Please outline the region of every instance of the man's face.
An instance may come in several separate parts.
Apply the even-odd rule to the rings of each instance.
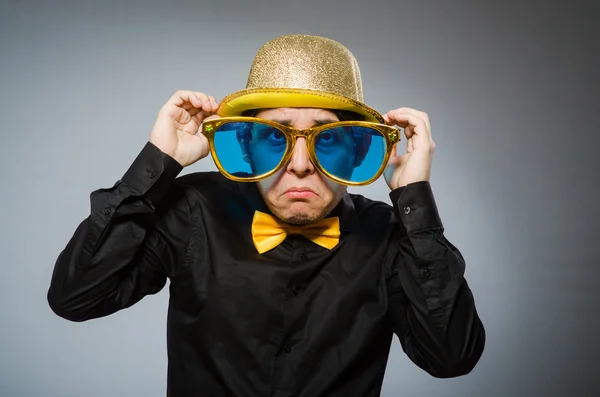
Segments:
[[[302,224],[313,222],[322,219],[337,205],[346,189],[346,186],[333,182],[316,170],[309,157],[305,138],[298,137],[290,161],[275,174],[268,178],[257,182],[259,190],[264,200],[273,213],[279,218],[289,223]],[[315,125],[339,121],[337,117],[333,112],[323,109],[301,108],[280,108],[278,109],[270,109],[259,112],[256,117],[270,120],[299,129],[307,129]]]

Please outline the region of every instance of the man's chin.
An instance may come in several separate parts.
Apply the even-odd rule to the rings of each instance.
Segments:
[[[310,216],[310,214],[306,213],[296,213],[281,220],[290,224],[301,225],[309,224],[316,221],[317,220],[314,216]]]
[[[275,215],[282,220],[287,223],[300,225],[307,224],[320,220],[323,215],[314,209],[309,207],[304,203],[295,203],[295,205],[290,205],[286,210],[279,213],[274,211]]]

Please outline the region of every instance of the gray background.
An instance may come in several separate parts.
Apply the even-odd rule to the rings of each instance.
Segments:
[[[89,193],[112,184],[122,175],[147,140],[158,109],[176,89],[199,90],[220,98],[243,87],[253,56],[260,45],[273,37],[294,32],[321,35],[340,41],[354,52],[361,66],[367,103],[382,112],[405,105],[429,112],[437,145],[432,182],[448,238],[460,248],[468,261],[467,276],[488,334],[485,354],[469,376],[447,380],[433,379],[412,364],[395,341],[384,383],[383,396],[600,396],[598,267],[600,260],[598,188],[599,47],[594,26],[600,15],[593,2],[551,3],[438,1],[247,1],[102,1],[0,1],[0,181],[1,185],[0,242],[2,274],[0,281],[0,397],[164,396],[166,380],[165,318],[168,295],[167,289],[114,316],[79,324],[59,319],[47,306],[46,293],[55,259],[89,209]],[[352,191],[389,202],[385,183],[381,179],[373,185]],[[184,171],[216,170],[209,158]]]

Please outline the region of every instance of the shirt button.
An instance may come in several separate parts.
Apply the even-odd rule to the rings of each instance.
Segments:
[[[308,255],[306,251],[302,251],[300,257],[302,260],[306,260],[308,259]]]
[[[109,215],[111,213],[111,209],[109,208],[105,208],[104,210],[104,214],[107,215]]]
[[[284,348],[284,352],[286,353],[290,353],[291,351],[291,346],[289,345],[285,345]]]
[[[153,171],[148,170],[148,176],[149,174],[150,178],[154,178],[156,175],[157,174]]]
[[[411,208],[407,206],[408,207],[404,207],[404,210],[403,208],[405,214],[407,215],[410,214],[411,210]]]
[[[298,295],[300,291],[298,287],[294,287],[292,291],[295,296],[297,296]]]
[[[430,277],[431,273],[432,272],[428,269],[426,270],[424,270],[423,275],[424,273],[425,277]]]

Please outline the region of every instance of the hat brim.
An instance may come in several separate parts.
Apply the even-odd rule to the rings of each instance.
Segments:
[[[319,108],[335,110],[345,110],[357,113],[365,117],[365,121],[367,121],[385,124],[385,120],[378,112],[362,103],[346,97],[326,92],[305,89],[283,88],[253,88],[251,89],[245,89],[226,96],[221,102],[217,111],[221,117],[238,116],[247,110],[290,107],[313,108]]]

